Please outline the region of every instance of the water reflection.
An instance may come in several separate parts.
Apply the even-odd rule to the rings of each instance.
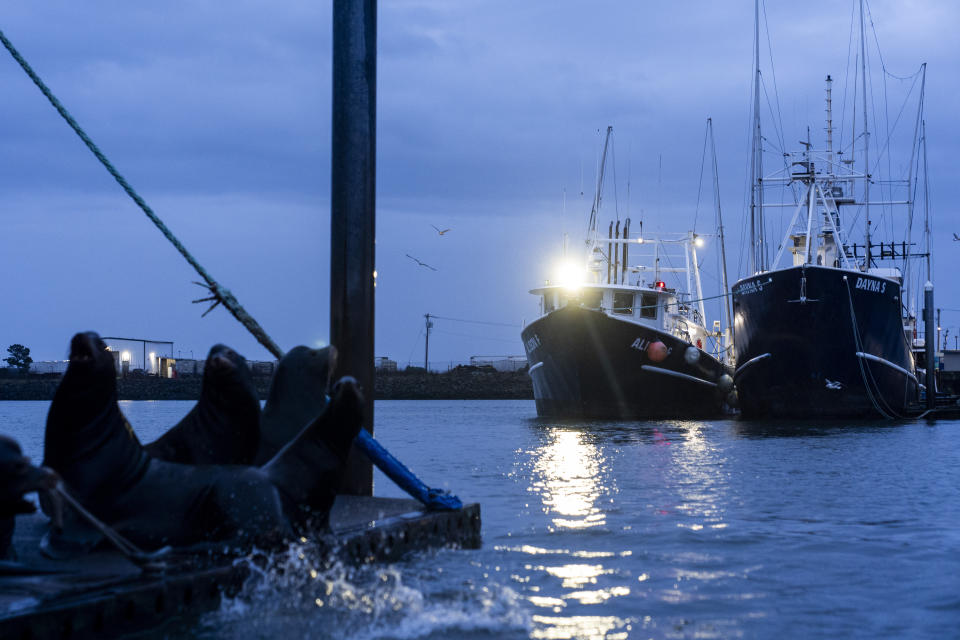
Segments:
[[[529,452],[530,476],[529,492],[539,497],[548,532],[587,547],[565,548],[527,544],[499,548],[522,556],[522,576],[516,576],[535,612],[533,638],[627,638],[640,629],[657,628],[657,616],[642,615],[652,607],[700,601],[716,584],[736,578],[706,547],[694,554],[686,545],[698,540],[711,541],[726,535],[730,482],[726,449],[716,435],[717,424],[698,421],[608,422],[562,424],[533,423],[540,443]],[[687,544],[660,549],[657,541],[676,536],[683,529]],[[629,477],[631,490],[622,496],[613,482]],[[628,525],[616,526],[621,512],[631,512]],[[600,547],[613,539],[620,548]],[[651,547],[659,548],[655,560],[648,555]],[[626,467],[622,450],[632,454]]]
[[[545,614],[532,616],[536,626],[531,635],[535,638],[625,638],[629,632],[631,620],[616,616],[586,615],[610,600],[631,595],[628,576],[626,580],[615,567],[620,560],[632,555],[632,550],[555,549],[526,544],[516,547],[502,547],[498,549],[519,554],[527,560],[524,565],[524,577],[516,576],[518,582],[525,584],[530,604]],[[609,464],[600,446],[595,441],[598,434],[581,422],[572,428],[538,425],[542,444],[529,454],[532,465],[529,491],[540,498],[542,512],[549,518],[548,531],[552,534],[584,534],[607,527],[607,513],[613,501],[607,496],[617,491],[610,479]]]
[[[895,430],[915,423],[909,420],[850,419],[772,419],[754,420],[740,419],[733,422],[733,433],[743,438],[769,438],[824,437],[843,435],[859,435],[865,431],[880,431]]]
[[[614,616],[578,616],[562,617],[540,616],[533,616],[533,621],[543,626],[531,632],[531,638],[554,639],[566,639],[573,638],[613,640],[625,639],[629,637],[629,633],[632,627],[627,620]]]
[[[598,447],[587,440],[583,433],[577,431],[555,430],[547,434],[548,442],[533,453],[534,463],[534,477],[530,490],[540,495],[545,513],[552,514],[553,529],[583,529],[605,525],[606,521],[603,511],[596,505],[601,493],[599,478],[604,460]]]
[[[722,529],[726,527],[724,516],[728,487],[727,459],[714,441],[707,438],[708,424],[696,421],[673,422],[674,433],[682,439],[680,447],[674,447],[671,453],[671,462],[666,475],[667,486],[673,486],[677,501],[676,512],[683,517],[677,523],[677,527],[696,532],[706,529]]]

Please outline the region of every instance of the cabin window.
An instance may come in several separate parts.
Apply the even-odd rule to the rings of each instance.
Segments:
[[[583,292],[581,299],[582,306],[592,309],[598,309],[602,307],[603,290],[588,290]]]
[[[619,314],[632,315],[633,313],[634,294],[631,292],[614,292],[613,301],[613,312]]]
[[[641,301],[640,317],[654,319],[657,317],[657,295],[655,294],[644,293],[640,295]]]
[[[549,293],[543,296],[543,307],[544,313],[552,312],[555,308],[555,297],[553,293]]]

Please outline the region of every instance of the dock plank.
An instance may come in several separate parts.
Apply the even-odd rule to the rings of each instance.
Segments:
[[[230,556],[208,553],[171,555],[162,574],[145,571],[117,552],[104,549],[67,561],[53,561],[41,555],[38,544],[48,524],[41,514],[18,518],[13,542],[23,568],[56,573],[18,573],[16,562],[0,568],[0,637],[24,640],[116,636],[150,629],[175,616],[195,615],[217,608],[221,595],[237,593],[247,574],[247,568]],[[472,503],[457,511],[426,511],[414,500],[339,495],[330,516],[331,535],[321,537],[319,544],[348,563],[393,562],[409,552],[445,546],[476,548],[481,544],[480,506]]]

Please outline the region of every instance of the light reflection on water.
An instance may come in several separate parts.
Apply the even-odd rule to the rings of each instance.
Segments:
[[[606,523],[604,513],[596,504],[604,487],[600,486],[604,460],[597,447],[587,441],[583,434],[575,431],[555,430],[546,433],[547,443],[532,452],[535,479],[529,489],[540,496],[546,514],[550,514],[554,528],[579,529],[601,526]]]
[[[547,530],[552,533],[564,530],[580,531],[607,526],[606,511],[601,503],[603,498],[616,493],[615,484],[609,476],[605,458],[597,445],[583,431],[548,426],[539,429],[542,443],[529,454],[533,469],[528,490],[540,497],[543,513],[551,520]],[[548,550],[527,545],[517,549],[521,555],[548,556],[560,564],[523,564],[527,573],[544,575],[554,583],[538,587],[547,590],[553,595],[529,595],[527,599],[535,609],[549,611],[552,615],[536,614],[531,618],[536,625],[530,636],[536,638],[613,638],[619,636],[613,631],[630,629],[629,621],[613,616],[561,615],[570,604],[586,607],[603,603],[611,598],[629,596],[631,587],[622,585],[600,586],[599,580],[616,572],[598,561],[630,555],[630,551],[615,552],[580,549]]]
[[[610,441],[641,443],[649,454],[632,471],[653,489],[674,488],[645,505],[649,517],[672,520],[675,527],[695,532],[724,528],[722,502],[726,498],[722,454],[705,436],[706,422],[670,421],[649,427],[611,422],[567,424],[536,420],[531,425],[543,443],[529,452],[531,469],[529,491],[540,496],[543,512],[550,520],[549,533],[557,533],[564,529],[581,533],[592,528],[608,528],[608,515],[617,511],[617,476],[604,452]],[[582,615],[617,598],[633,603],[651,598],[663,603],[677,604],[696,600],[696,584],[730,576],[729,572],[677,568],[663,576],[670,584],[656,588],[642,584],[650,580],[649,573],[624,571],[624,559],[634,555],[631,547],[604,551],[583,548],[552,550],[527,545],[507,550],[540,559],[523,565],[528,574],[541,574],[532,581],[540,588],[527,597],[531,605],[545,614],[534,614],[534,638],[603,638],[628,637],[635,628],[649,628],[651,620],[638,616]],[[595,544],[597,540],[575,536],[580,543]],[[621,524],[622,531],[632,531],[633,524]],[[553,564],[546,563],[540,556],[552,555]],[[649,498],[662,493],[651,491]]]

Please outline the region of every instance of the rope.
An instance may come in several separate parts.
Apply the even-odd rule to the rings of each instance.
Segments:
[[[855,356],[857,360],[867,395],[873,407],[883,417],[887,419],[902,418],[883,398],[879,391],[879,386],[861,357]],[[865,352],[863,346],[858,327],[856,317],[849,280],[844,276],[844,281],[848,294],[848,298],[850,310],[852,327],[856,350],[860,352]],[[871,382],[876,386],[878,393],[875,394],[871,386]],[[877,398],[881,400],[885,406],[886,412],[880,405]]]
[[[221,286],[199,263],[109,161],[0,30],[0,41],[63,118],[131,198],[203,279],[205,283],[195,283],[206,288],[213,295],[193,301],[195,303],[209,301],[214,302],[202,316],[209,314],[218,304],[222,304],[269,352],[279,359],[283,357],[284,352],[237,300],[229,290]],[[442,491],[428,488],[365,431],[361,430],[355,444],[392,480],[403,488],[412,487],[417,493],[410,493],[429,508],[442,509],[460,509],[460,501],[454,495],[438,501],[436,495],[445,495]],[[66,497],[73,507],[83,509],[72,498]],[[121,542],[113,541],[122,551]]]
[[[58,481],[53,490],[54,494],[65,501],[96,529],[125,556],[143,568],[152,571],[161,571],[167,566],[159,559],[169,554],[171,547],[165,546],[153,552],[145,552],[124,537],[111,527],[101,521],[84,507],[66,491],[63,481]]]
[[[194,302],[213,301],[213,305],[203,314],[205,315],[219,304],[223,304],[234,317],[245,326],[266,349],[279,358],[283,352],[256,321],[240,304],[231,292],[216,282],[173,234],[141,197],[111,163],[44,83],[0,30],[0,41],[57,111],[131,198],[203,279],[206,284],[201,284],[213,295]]]
[[[425,505],[429,510],[458,510],[462,508],[462,503],[458,497],[442,490],[428,487],[421,481],[404,465],[395,458],[381,445],[365,431],[361,429],[354,443],[361,450],[371,459],[375,461],[383,460],[382,465],[379,461],[376,465],[402,489]]]

